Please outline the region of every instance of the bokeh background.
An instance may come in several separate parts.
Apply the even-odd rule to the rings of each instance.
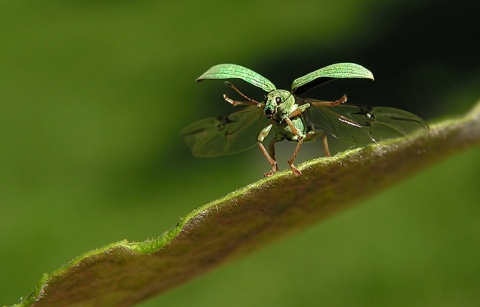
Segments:
[[[266,76],[280,88],[289,88],[292,79],[334,62],[356,62],[372,70],[377,81],[339,80],[311,91],[308,96],[323,99],[336,99],[346,92],[352,103],[393,106],[411,111],[430,121],[466,113],[480,97],[480,78],[478,8],[475,1],[336,0],[332,1],[105,1],[1,0],[0,13],[0,304],[12,304],[30,293],[43,273],[55,270],[78,255],[118,240],[140,241],[158,236],[191,210],[258,179],[270,167],[256,148],[234,156],[207,159],[193,158],[178,136],[182,128],[195,120],[232,111],[221,97],[228,89],[220,82],[195,83],[194,79],[215,63],[242,64]],[[140,305],[143,306],[460,306],[480,305],[480,149],[476,148],[440,163],[348,211]],[[323,155],[319,142],[304,147],[297,162]],[[278,156],[283,170],[294,145],[282,143]],[[261,100],[263,94],[250,86],[236,82],[243,91]],[[340,144],[335,150],[344,150],[349,146]]]

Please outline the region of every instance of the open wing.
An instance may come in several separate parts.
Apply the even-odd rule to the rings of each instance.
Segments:
[[[306,111],[306,115],[309,122],[315,127],[323,129],[325,132],[340,140],[356,144],[363,145],[374,142],[378,142],[386,139],[402,137],[407,137],[409,134],[419,130],[429,130],[428,125],[419,117],[409,112],[398,109],[387,107],[372,107],[357,105],[342,104],[330,107],[329,106],[311,107]],[[304,102],[314,103],[316,100],[305,99]]]
[[[240,110],[217,118],[213,117],[207,118],[193,123],[184,129],[181,133],[182,137],[187,145],[195,156],[204,157],[212,157],[237,153],[247,149],[255,145],[259,134],[262,129],[267,126],[269,121],[264,115],[261,107],[255,105],[244,108]]]
[[[296,79],[292,83],[292,87],[291,92],[298,95],[303,93],[313,88],[323,84],[330,81],[337,79],[346,78],[362,78],[374,80],[373,74],[369,70],[362,66],[354,63],[336,63],[338,64],[333,64],[314,71]]]
[[[259,74],[245,67],[239,65],[233,64],[219,64],[212,67],[195,80],[198,82],[204,80],[218,79],[222,80],[235,78],[240,79],[264,90],[264,91],[269,92],[276,89],[273,83],[266,78]]]

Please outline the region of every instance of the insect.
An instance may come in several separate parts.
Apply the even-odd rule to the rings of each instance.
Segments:
[[[289,91],[276,88],[274,84],[259,74],[245,67],[234,64],[220,64],[212,67],[199,77],[196,81],[216,79],[224,80],[231,79],[240,79],[264,90],[266,94],[264,100],[260,102],[248,97],[228,81],[224,83],[246,100],[237,102],[224,94],[222,98],[233,106],[246,106],[239,110],[223,116],[207,118],[193,123],[182,131],[182,137],[194,155],[202,157],[211,157],[236,153],[257,145],[270,164],[272,169],[263,176],[270,176],[279,170],[275,156],[275,143],[285,140],[297,143],[295,150],[288,163],[295,176],[301,176],[301,172],[293,163],[303,143],[321,137],[326,157],[331,157],[326,134],[347,142],[362,145],[390,138],[403,137],[419,129],[429,129],[427,124],[419,117],[411,113],[398,109],[386,107],[372,107],[348,104],[346,95],[334,101],[325,101],[298,97],[299,94],[332,80],[343,78],[357,78],[374,79],[373,74],[362,66],[352,63],[338,63],[321,68],[294,80]],[[267,148],[262,144],[269,134],[273,132],[273,137]]]

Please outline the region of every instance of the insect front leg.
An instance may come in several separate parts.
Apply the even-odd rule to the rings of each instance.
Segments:
[[[267,177],[273,175],[278,169],[277,162],[275,158],[275,146],[276,140],[277,139],[273,138],[269,145],[269,149],[267,153],[267,151],[262,143],[263,141],[268,135],[272,127],[272,124],[270,124],[261,131],[257,139],[259,148],[268,161],[272,167],[271,171],[264,173],[264,176]]]
[[[224,100],[234,106],[241,105],[259,105],[260,103],[251,98],[250,98],[244,94],[239,90],[232,84],[229,82],[225,82],[226,85],[230,87],[235,91],[241,96],[247,100],[248,101],[235,101],[231,99],[225,94],[223,96]]]
[[[235,101],[230,98],[225,94],[223,96],[224,100],[231,104],[232,106],[245,105],[257,105],[259,104],[254,102],[248,101]]]
[[[301,171],[297,168],[295,167],[293,163],[303,143],[303,141],[304,137],[300,134],[292,122],[289,118],[284,119],[288,125],[291,129],[294,134],[298,136],[298,142],[295,150],[291,158],[287,161],[291,169],[295,176],[299,176],[302,175]]]

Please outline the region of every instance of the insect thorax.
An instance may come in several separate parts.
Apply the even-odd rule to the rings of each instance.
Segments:
[[[298,141],[299,137],[293,133],[292,129],[289,126],[285,121],[280,122],[274,121],[273,131],[277,141],[286,140],[296,142]],[[300,115],[290,120],[297,131],[304,139],[307,132],[307,127],[305,119],[303,115]]]

